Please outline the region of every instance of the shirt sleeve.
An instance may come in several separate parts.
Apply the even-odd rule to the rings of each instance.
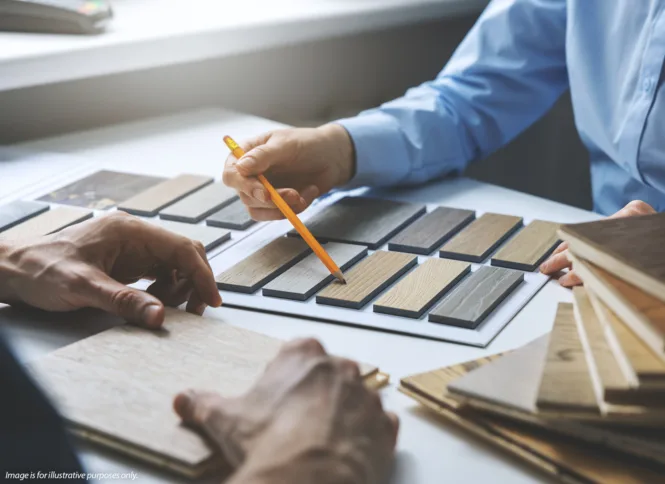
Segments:
[[[420,183],[451,172],[460,172],[472,161],[486,156],[507,143],[543,115],[568,87],[565,53],[566,27],[566,0],[492,0],[436,79],[409,90],[404,96],[356,116],[338,121],[349,133],[354,143],[356,155],[356,174],[349,186],[383,186]]]

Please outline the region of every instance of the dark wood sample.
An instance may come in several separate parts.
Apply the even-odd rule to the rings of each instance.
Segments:
[[[347,285],[334,281],[316,295],[316,303],[345,307],[355,309],[360,309],[401,276],[417,264],[417,256],[395,252],[377,251],[357,264],[345,274]]]
[[[136,174],[102,170],[54,191],[40,198],[41,201],[52,203],[77,206],[97,210],[103,210],[111,208],[124,201],[164,181],[164,178]]]
[[[305,301],[334,279],[334,277],[315,254],[311,254],[299,262],[265,286],[262,291],[263,296],[276,297]],[[325,244],[324,248],[341,270],[345,271],[354,264],[367,255],[368,249],[364,246],[345,244],[331,242]]]
[[[236,230],[245,230],[256,223],[256,221],[252,219],[244,204],[239,200],[238,200],[231,203],[227,206],[209,216],[206,221],[206,225],[217,227]]]
[[[471,210],[460,209],[447,207],[439,207],[417,220],[390,240],[388,246],[390,250],[427,255],[431,253],[454,235],[461,229],[475,219],[475,212]]]
[[[449,290],[470,272],[470,263],[445,259],[428,259],[407,275],[374,303],[374,312],[383,313],[413,318],[419,318]]]
[[[29,219],[45,212],[50,208],[48,204],[32,201],[17,200],[0,207],[0,232],[7,230]]]
[[[267,283],[287,270],[308,255],[311,250],[303,240],[297,238],[279,237],[217,276],[217,285],[219,289],[245,293],[253,293]]]
[[[208,216],[214,213],[238,199],[237,192],[233,189],[226,186],[222,183],[217,182],[209,185],[199,190],[164,209],[159,214],[160,219],[169,220],[195,224],[199,222]]]
[[[559,243],[558,230],[561,224],[539,220],[535,220],[519,232],[509,241],[492,257],[491,264],[495,266],[522,270],[527,271],[534,271],[553,251]]]
[[[466,227],[443,246],[440,251],[440,257],[479,263],[483,261],[511,235],[522,226],[522,217],[491,213],[485,213]]]
[[[398,232],[411,223],[426,211],[424,205],[391,200],[359,197],[345,197],[312,218],[306,224],[313,235],[320,241],[331,241],[365,245],[372,249],[376,249],[382,245]],[[299,236],[296,232],[292,230],[289,236]]]
[[[42,236],[50,234],[93,217],[93,212],[79,208],[71,207],[58,207],[31,218],[24,222],[0,233],[0,240],[14,240],[18,239]]]
[[[159,211],[207,185],[213,182],[213,178],[199,175],[183,174],[158,184],[126,200],[119,204],[118,209],[135,215],[150,217],[157,215]]]
[[[462,327],[470,329],[474,329],[505,299],[510,295],[515,288],[521,284],[524,279],[524,273],[512,270],[487,266],[482,266],[456,286],[429,315],[429,321]]]
[[[185,223],[169,221],[162,221],[157,224],[170,231],[182,236],[202,243],[206,251],[212,250],[230,239],[231,234],[228,230],[202,225],[197,225]]]

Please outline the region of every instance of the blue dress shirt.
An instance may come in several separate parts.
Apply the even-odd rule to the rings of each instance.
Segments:
[[[590,154],[594,210],[606,214],[613,213],[633,199],[642,199],[660,211],[665,211],[665,99],[661,76],[665,54],[665,0],[493,0],[436,79],[410,90],[402,97],[355,117],[339,121],[348,131],[356,145],[357,173],[351,184],[380,186],[419,183],[450,172],[459,172],[472,161],[486,156],[507,143],[543,115],[566,89],[570,89],[577,129]]]

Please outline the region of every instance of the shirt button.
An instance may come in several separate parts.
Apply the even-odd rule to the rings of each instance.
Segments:
[[[646,91],[650,91],[653,85],[653,79],[652,77],[648,77],[643,80],[643,90]]]

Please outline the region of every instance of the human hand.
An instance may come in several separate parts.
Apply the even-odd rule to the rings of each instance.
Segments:
[[[237,190],[242,201],[247,207],[252,218],[261,221],[285,218],[271,201],[268,193],[255,176],[263,173],[294,212],[299,213],[308,207],[314,199],[335,187],[347,183],[353,176],[355,169],[355,156],[352,142],[346,130],[341,125],[329,124],[316,128],[296,128],[273,131],[239,144],[246,153],[239,161],[231,154],[226,161],[223,176],[223,180],[226,185]]]
[[[176,306],[188,300],[187,311],[202,314],[206,305],[219,306],[221,301],[203,246],[199,243],[177,235],[119,211],[65,229],[55,234],[29,240],[0,242],[0,302],[25,304],[52,311],[67,311],[87,307],[99,308],[118,315],[131,322],[156,329],[164,322],[164,304]],[[147,292],[126,287],[142,278],[155,279]]]
[[[190,390],[180,394],[174,399],[174,408],[185,423],[204,433],[217,445],[226,461],[235,469],[243,465],[234,477],[239,482],[314,482],[315,475],[318,484],[339,483],[377,484],[390,470],[399,426],[397,416],[384,412],[378,393],[365,388],[357,364],[351,361],[328,356],[318,341],[309,339],[286,343],[279,354],[267,367],[264,374],[247,394],[236,398],[224,398],[214,393]],[[255,479],[258,474],[266,479]]]
[[[569,269],[567,273],[559,278],[559,283],[565,287],[572,287],[582,284],[582,281],[572,268],[572,264],[568,256],[568,244],[564,241],[556,248],[551,256],[544,262],[540,265],[540,271],[545,274],[550,275],[554,274],[564,269]],[[655,210],[649,205],[642,201],[636,200],[630,202],[623,208],[608,218],[620,218],[634,216],[646,215],[655,213]]]

